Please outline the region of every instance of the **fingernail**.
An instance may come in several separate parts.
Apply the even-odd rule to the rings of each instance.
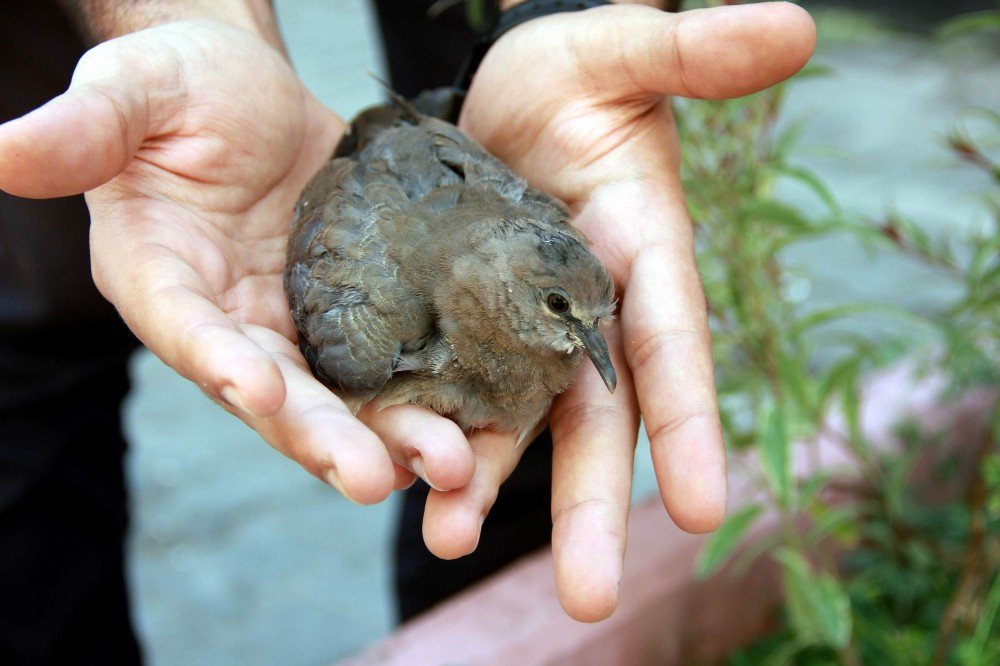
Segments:
[[[442,489],[434,485],[428,478],[423,466],[421,456],[415,455],[410,460],[410,469],[418,476],[422,479],[435,490],[442,491]]]
[[[328,484],[349,500],[354,501],[345,492],[335,468],[329,468],[324,474],[324,478]]]
[[[253,416],[258,416],[254,412],[247,407],[242,398],[242,397],[233,385],[228,385],[223,387],[220,391],[222,399],[238,410]]]

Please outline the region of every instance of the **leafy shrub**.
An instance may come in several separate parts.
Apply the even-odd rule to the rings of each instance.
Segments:
[[[1000,382],[1000,165],[987,151],[1000,135],[1000,113],[982,112],[994,131],[975,138],[968,130],[955,129],[947,140],[953,156],[984,171],[993,181],[982,202],[991,213],[992,227],[962,238],[937,239],[901,214],[891,212],[879,221],[846,215],[825,183],[793,161],[800,125],[779,123],[787,90],[796,80],[756,95],[724,102],[678,101],[677,113],[684,151],[685,188],[698,232],[697,248],[713,329],[719,395],[727,441],[735,451],[753,450],[760,462],[760,483],[767,499],[737,510],[707,543],[697,564],[700,575],[710,575],[726,562],[758,519],[771,509],[780,517],[780,530],[749,546],[743,557],[770,556],[780,564],[784,587],[783,625],[775,635],[731,657],[731,663],[874,664],[1000,664],[1000,411],[994,397]],[[922,359],[920,371],[941,373],[947,379],[941,400],[954,400],[973,391],[995,392],[983,439],[961,449],[972,463],[939,455],[929,481],[972,470],[965,491],[944,501],[926,496],[914,471],[940,446],[940,434],[922,432],[915,424],[900,424],[901,455],[875,454],[860,427],[860,387],[873,370],[901,358]],[[787,262],[787,249],[817,238],[845,234],[856,240],[859,249],[875,246],[924,264],[955,286],[953,300],[926,312],[909,311],[890,303],[849,302],[816,309],[796,297],[796,285],[810,270]],[[807,456],[820,437],[835,438],[858,460],[860,482],[834,482],[828,471],[800,478],[792,473],[793,442],[801,442]],[[784,180],[809,189],[820,206],[807,210],[789,204],[774,194]],[[905,323],[897,334],[855,334],[858,317],[894,317]],[[844,427],[831,426],[830,414],[842,413]],[[825,73],[815,67],[795,79]],[[830,544],[844,553],[837,559]]]

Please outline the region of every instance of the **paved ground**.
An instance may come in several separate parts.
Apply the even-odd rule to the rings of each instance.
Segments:
[[[153,665],[324,664],[387,632],[391,626],[387,550],[394,504],[357,508],[287,461],[147,354],[139,354],[133,364],[137,388],[125,411],[133,448],[129,466],[135,499],[131,562],[138,625]],[[975,52],[934,47],[919,39],[883,37],[825,43],[817,60],[835,65],[838,75],[801,84],[791,96],[792,116],[813,116],[803,141],[802,162],[819,171],[848,209],[876,215],[892,204],[939,230],[976,224],[974,190],[984,184],[968,170],[950,168],[940,138],[961,109],[976,105],[1000,108],[1000,63]],[[277,4],[296,66],[316,93],[340,114],[348,115],[378,98],[378,87],[364,72],[379,70],[371,23],[361,0],[279,0]],[[793,257],[816,268],[812,297],[828,299],[877,287],[888,294],[923,297],[937,288],[926,276],[901,266],[864,257],[848,245],[835,243],[801,250]],[[640,450],[637,495],[647,494],[654,485],[645,453]],[[788,198],[799,199],[803,194],[789,190]]]

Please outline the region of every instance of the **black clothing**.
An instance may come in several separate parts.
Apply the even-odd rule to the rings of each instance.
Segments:
[[[431,555],[422,541],[422,519],[425,500],[430,489],[420,480],[406,492],[400,509],[395,550],[395,591],[398,619],[405,621],[531,552],[549,543],[552,529],[550,505],[552,466],[551,436],[547,429],[528,447],[515,471],[503,485],[497,499],[484,524],[479,545],[474,553],[456,560],[445,561]]]
[[[120,429],[119,406],[128,389],[126,359],[136,343],[116,313],[95,289],[90,274],[88,247],[89,216],[82,196],[40,201],[22,199],[0,192],[0,664],[139,664],[140,654],[131,626],[125,585],[123,544],[128,520],[122,457],[126,446]],[[64,91],[84,46],[56,2],[4,0],[0,12],[0,122],[23,115]]]
[[[50,200],[26,200],[0,192],[0,332],[6,340],[15,334],[27,339],[55,326],[83,327],[109,336],[102,352],[135,344],[124,334],[118,314],[100,295],[92,282],[87,248],[89,215],[82,196]],[[5,0],[0,6],[0,113],[0,121],[7,121],[25,114],[66,90],[76,63],[86,48],[55,1]]]
[[[374,0],[390,81],[394,89],[405,97],[413,97],[423,90],[451,85],[476,39],[466,20],[461,2],[432,19],[427,14],[435,0]]]
[[[38,664],[140,664],[140,652],[131,627],[125,584],[123,546],[127,522],[127,507],[122,462],[125,445],[120,426],[119,407],[129,387],[123,355],[116,365],[62,383],[59,389],[11,408],[5,403],[0,410],[0,598],[0,663],[15,665]]]

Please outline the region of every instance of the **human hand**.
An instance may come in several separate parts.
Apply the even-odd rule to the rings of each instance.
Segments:
[[[259,432],[269,443],[358,502],[373,503],[413,480],[412,468],[441,488],[462,486],[472,475],[473,457],[460,430],[448,420],[415,407],[401,406],[367,415],[363,426],[333,394],[311,376],[294,342],[295,334],[282,286],[287,232],[293,206],[306,182],[329,157],[345,125],[306,90],[277,50],[252,32],[218,21],[193,21],[166,24],[106,42],[83,56],[68,92],[25,117],[0,126],[0,187],[18,196],[51,197],[86,192],[92,218],[91,247],[94,280],[139,338],[158,356]]]
[[[669,14],[635,5],[606,7],[536,19],[509,32],[491,48],[475,76],[461,118],[461,127],[539,188],[566,201],[621,290],[620,318],[607,335],[619,376],[618,391],[611,396],[589,363],[575,386],[555,401],[550,417],[554,445],[553,550],[557,590],[565,610],[577,620],[592,621],[607,617],[615,608],[625,546],[633,460],[640,410],[644,419],[662,500],[676,524],[689,532],[708,532],[724,521],[726,497],[725,452],[715,395],[707,315],[693,251],[693,233],[679,179],[679,148],[667,95],[721,99],[749,94],[787,78],[806,64],[815,44],[815,29],[807,13],[792,4],[771,3]],[[430,493],[426,515],[485,515],[521,452],[508,446],[478,447],[475,473],[468,487],[449,493]],[[478,537],[478,526],[467,520],[465,540],[425,524],[425,537],[432,550],[445,557],[461,556]]]

